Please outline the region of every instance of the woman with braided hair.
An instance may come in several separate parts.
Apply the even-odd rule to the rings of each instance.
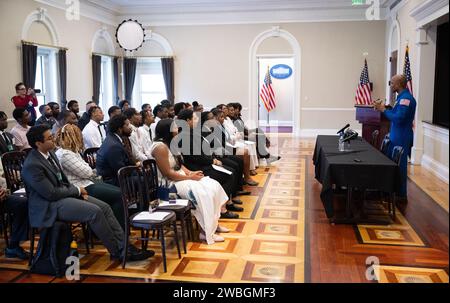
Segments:
[[[80,129],[75,124],[67,124],[57,131],[56,140],[56,144],[59,148],[56,153],[63,170],[69,181],[73,185],[85,188],[89,195],[105,202],[110,205],[116,218],[124,229],[124,217],[121,193],[120,188],[100,181],[98,180],[95,172],[83,158],[81,154],[84,148],[83,137]]]

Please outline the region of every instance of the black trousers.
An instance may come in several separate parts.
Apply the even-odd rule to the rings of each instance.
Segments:
[[[231,155],[230,156],[226,156],[220,159],[220,160],[223,164],[224,165],[230,167],[234,169],[236,173],[235,175],[235,179],[237,191],[239,191],[243,190],[243,177],[244,163],[242,157]]]
[[[6,201],[6,210],[11,214],[12,226],[11,234],[10,239],[11,242],[17,242],[24,241],[28,240],[28,230],[29,226],[28,215],[28,201],[26,197],[13,194],[7,197]]]

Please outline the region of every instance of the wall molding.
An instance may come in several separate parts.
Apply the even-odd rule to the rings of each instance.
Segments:
[[[427,0],[415,7],[411,10],[409,15],[414,18],[417,24],[417,27],[421,27],[431,22],[448,13],[449,13],[449,0]]]
[[[55,23],[47,12],[45,8],[40,7],[29,14],[26,18],[22,27],[21,40],[32,41],[32,39],[28,39],[28,33],[30,28],[35,21],[42,24],[46,27],[49,32],[52,39],[52,44],[55,46],[59,46],[59,36],[57,31],[57,27]]]
[[[111,36],[107,30],[106,26],[103,26],[103,27],[96,31],[92,40],[92,44],[91,46],[92,52],[95,52],[95,45],[98,39],[103,38],[107,43],[109,51],[108,55],[110,55],[114,56],[115,54],[115,48],[113,40]]]
[[[442,143],[449,145],[449,130],[438,126],[426,123],[422,123],[424,132],[423,133],[424,135]]]
[[[356,111],[356,108],[336,108],[318,107],[304,107],[300,109],[303,111]]]
[[[422,157],[422,161],[421,165],[425,168],[432,172],[434,174],[439,178],[448,184],[449,182],[449,168],[441,163],[435,160],[428,156],[428,155],[424,154]]]
[[[271,120],[268,125],[267,122],[267,120],[259,120],[259,126],[265,127],[270,126],[280,126],[284,127],[286,126],[293,127],[293,121],[283,120]]]
[[[336,129],[301,129],[299,132],[299,137],[308,137],[306,138],[316,137],[319,135],[333,135],[337,136],[336,133]],[[354,130],[360,134],[362,134],[362,130],[360,129],[356,129]]]

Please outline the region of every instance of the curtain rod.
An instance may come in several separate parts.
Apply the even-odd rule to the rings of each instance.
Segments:
[[[47,47],[54,48],[62,50],[68,50],[68,48],[45,44],[33,42],[22,40],[20,41],[24,44],[39,46],[43,47]]]
[[[120,56],[118,56],[106,54],[93,52],[92,55],[104,56],[107,57],[116,58],[120,58]]]

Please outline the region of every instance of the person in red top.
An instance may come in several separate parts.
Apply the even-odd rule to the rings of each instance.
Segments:
[[[12,101],[16,108],[25,108],[30,113],[31,117],[30,126],[34,125],[37,117],[35,108],[38,104],[38,100],[37,100],[35,92],[32,88],[26,88],[25,84],[21,82],[15,86],[16,92],[17,95],[11,98],[11,102]]]

